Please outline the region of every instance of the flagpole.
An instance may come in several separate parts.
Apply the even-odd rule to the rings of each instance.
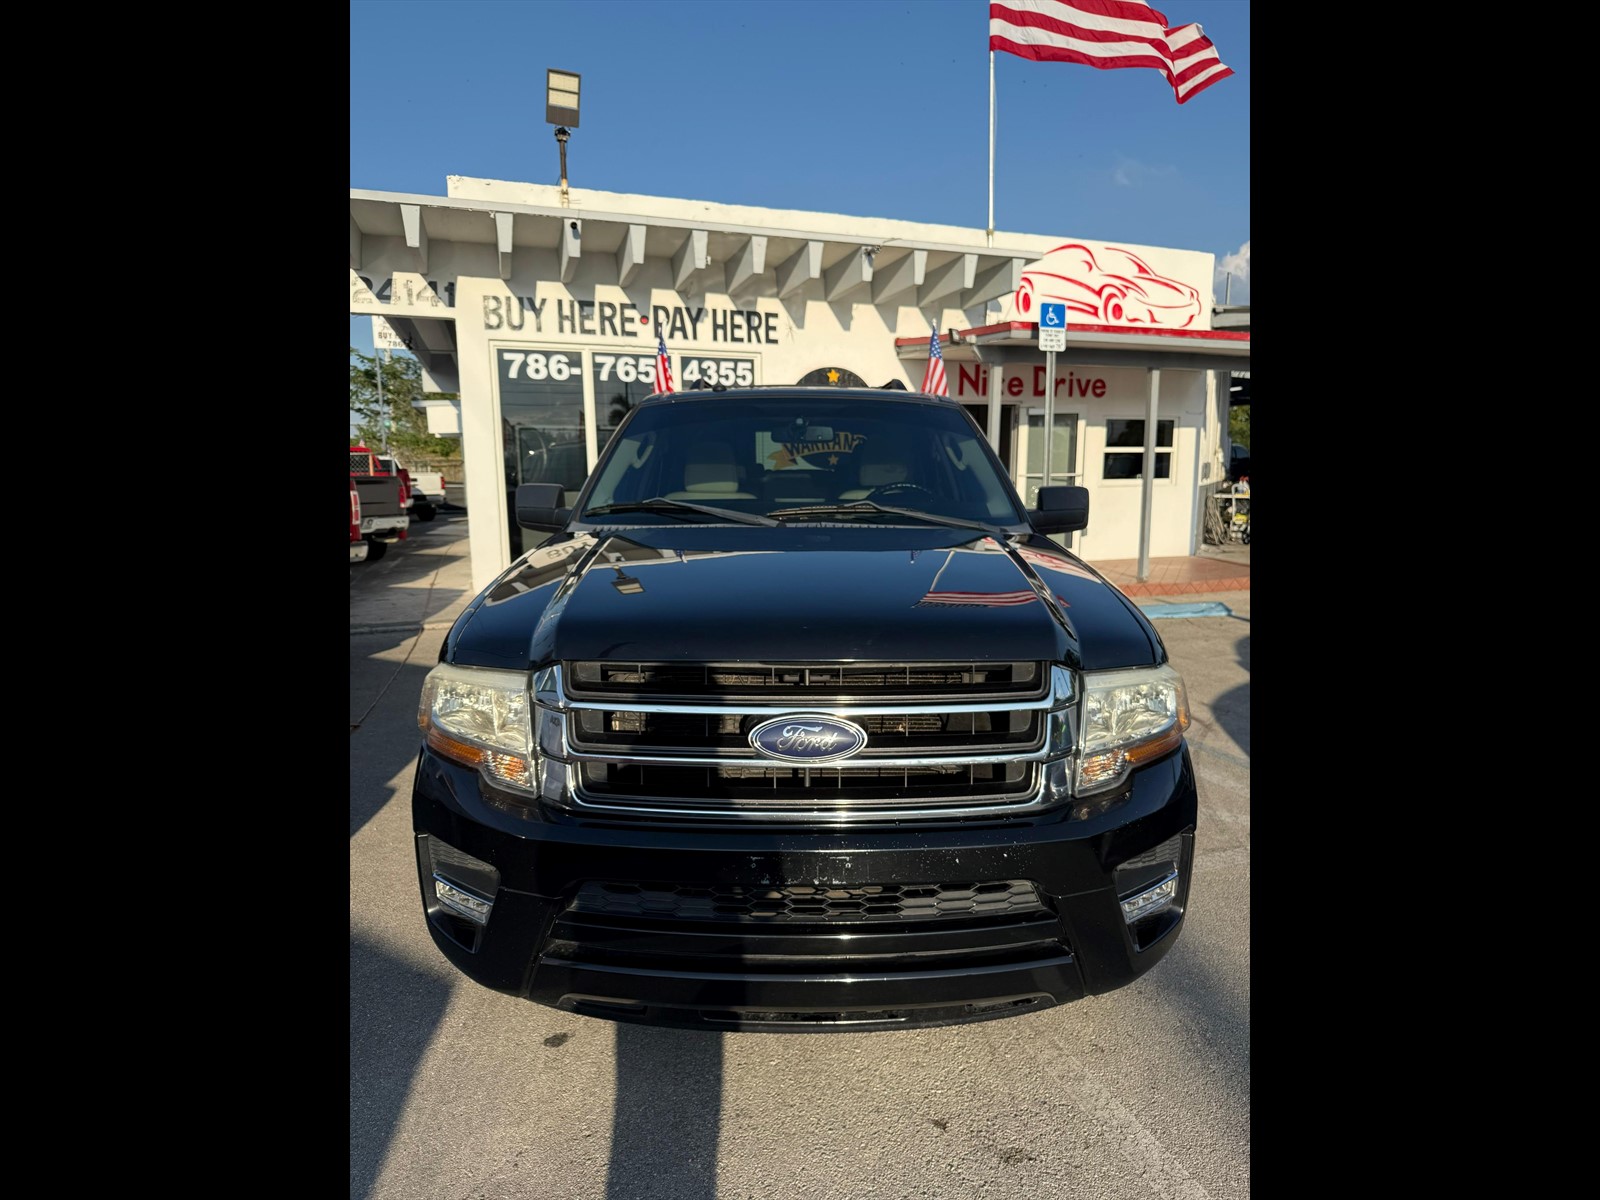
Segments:
[[[989,51],[989,148],[988,171],[988,220],[986,230],[988,244],[992,246],[994,231],[994,157],[995,135],[995,103],[994,50]]]

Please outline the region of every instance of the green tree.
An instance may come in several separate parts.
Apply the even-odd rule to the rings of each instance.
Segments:
[[[1248,451],[1250,444],[1250,419],[1251,409],[1249,405],[1230,406],[1228,418],[1230,441],[1234,444],[1241,445]]]
[[[448,458],[460,456],[460,441],[428,433],[426,411],[413,406],[413,401],[424,399],[459,399],[456,393],[423,391],[420,362],[412,356],[397,356],[385,363],[378,355],[368,356],[350,347],[350,409],[356,428],[350,444],[364,444],[375,450],[385,444],[385,419],[391,422],[387,431],[387,445],[400,457]],[[383,400],[379,400],[378,371],[381,367]]]

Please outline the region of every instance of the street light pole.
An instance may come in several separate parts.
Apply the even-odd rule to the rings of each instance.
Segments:
[[[581,79],[579,73],[547,69],[546,117],[547,123],[556,126],[555,136],[560,148],[560,193],[562,206],[569,206],[567,158],[567,143],[571,135],[570,130],[578,127]]]
[[[560,148],[560,176],[561,198],[563,206],[569,206],[567,159],[567,144],[570,138],[570,131],[564,127],[558,127],[555,131],[555,136]]]
[[[389,450],[389,429],[391,422],[391,416],[383,385],[383,372],[385,364],[390,361],[391,351],[384,347],[382,360],[375,358],[375,367],[382,426],[382,451],[387,457]]]

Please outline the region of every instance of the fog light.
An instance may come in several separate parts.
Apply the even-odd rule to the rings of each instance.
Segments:
[[[440,876],[434,875],[435,893],[441,904],[462,916],[480,925],[486,925],[493,904],[480,899],[458,888]]]
[[[1153,886],[1121,901],[1121,906],[1126,922],[1131,924],[1166,908],[1175,901],[1178,877],[1177,872],[1173,872]]]

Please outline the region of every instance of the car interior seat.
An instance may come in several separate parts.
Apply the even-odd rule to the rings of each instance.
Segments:
[[[857,452],[860,457],[857,474],[857,487],[843,491],[839,497],[842,502],[862,499],[875,489],[889,484],[908,481],[909,473],[904,461],[894,453],[893,448],[868,440]]]
[[[686,458],[684,477],[684,490],[667,494],[666,499],[705,503],[715,503],[721,500],[756,498],[753,493],[741,490],[738,470],[732,449],[724,442],[705,442],[695,447]]]

